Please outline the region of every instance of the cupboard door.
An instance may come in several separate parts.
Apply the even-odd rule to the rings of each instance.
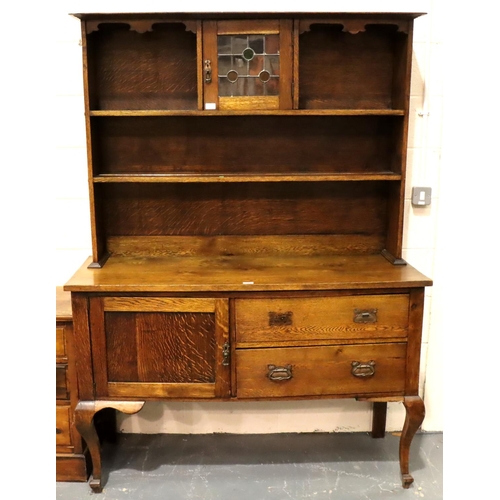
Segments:
[[[234,21],[235,20],[205,21],[203,25],[203,57],[204,109],[209,110],[217,109],[225,110],[292,109],[292,20],[264,20]]]
[[[97,397],[154,399],[161,398],[202,398],[223,397],[229,395],[230,372],[226,358],[228,337],[228,300],[218,299],[197,299],[146,297],[108,297],[90,298],[91,330],[94,368]]]

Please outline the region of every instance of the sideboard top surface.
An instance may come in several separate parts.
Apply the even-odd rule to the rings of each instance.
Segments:
[[[420,287],[433,285],[431,280],[409,265],[393,265],[381,255],[375,255],[271,256],[267,255],[261,257],[239,255],[235,256],[211,256],[154,257],[140,256],[112,256],[102,268],[88,268],[90,258],[65,285],[65,290],[77,292],[227,292],[329,290],[384,288],[382,289]]]

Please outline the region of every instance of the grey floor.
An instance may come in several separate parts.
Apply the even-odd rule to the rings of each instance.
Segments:
[[[185,500],[192,499],[215,500],[232,500],[333,499],[337,500],[410,499],[441,500],[443,496],[443,435],[439,433],[417,433],[412,444],[410,468],[415,481],[408,490],[401,489],[398,456],[399,437],[388,433],[384,439],[373,439],[366,433],[336,434],[317,434],[229,435],[170,435],[120,434],[116,443],[103,444],[103,471],[105,483],[103,493],[93,494],[87,483],[56,483],[57,500],[81,500],[91,497],[95,500]]]

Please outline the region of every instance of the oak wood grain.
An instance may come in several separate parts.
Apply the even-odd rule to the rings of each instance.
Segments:
[[[406,337],[408,326],[409,302],[408,295],[360,295],[356,296],[321,298],[316,297],[309,299],[299,298],[281,299],[239,299],[235,302],[237,338],[238,345],[247,342],[309,340],[373,338],[387,338]],[[376,310],[376,321],[372,323],[363,323],[355,322],[355,310],[364,311]],[[270,315],[285,315],[287,320],[284,325],[271,323]]]
[[[407,287],[412,288],[432,285],[432,281],[410,266],[393,266],[382,255],[356,255],[292,256],[279,255],[278,257],[232,256],[208,257],[204,256],[168,257],[111,257],[102,269],[87,269],[88,260],[66,284],[64,289],[72,291],[103,292],[208,292],[252,291],[351,290],[371,289],[376,288],[383,290]]]

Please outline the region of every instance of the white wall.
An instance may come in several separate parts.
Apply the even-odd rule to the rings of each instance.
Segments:
[[[408,163],[409,173],[405,205],[404,258],[427,276],[435,277],[438,252],[437,227],[447,222],[440,219],[442,162],[441,158],[443,97],[443,53],[445,45],[441,2],[434,1],[406,2],[403,10],[399,2],[377,2],[376,9],[372,2],[328,2],[328,9],[340,11],[400,11],[429,12],[415,22],[415,51],[411,97],[411,118]],[[67,12],[163,10],[162,2],[129,1],[107,2],[105,10],[101,2],[71,2],[58,3],[53,29],[56,41],[54,50],[56,102],[52,112],[57,118],[53,131],[41,130],[42,135],[52,133],[56,143],[50,152],[50,173],[58,180],[54,187],[56,232],[53,236],[56,243],[55,264],[50,271],[50,282],[62,286],[90,254],[90,230],[86,172],[83,94],[81,79],[81,59],[79,21],[69,16]],[[119,421],[123,432],[170,432],[179,433],[202,432],[233,432],[244,433],[332,431],[368,431],[371,423],[371,404],[347,400],[306,402],[188,403],[148,403],[138,415],[125,417]],[[425,430],[438,431],[443,429],[441,357],[443,332],[436,297],[441,297],[445,276],[442,283],[427,289],[422,354],[421,392],[427,405],[427,417],[423,426]],[[287,2],[252,2],[254,10],[283,10],[312,11],[325,10],[324,2],[291,3]],[[426,208],[412,208],[410,201],[411,186],[432,186],[432,204]],[[389,404],[387,429],[391,431],[401,430],[405,411],[401,404]],[[181,9],[196,11],[207,10],[206,3],[184,2]],[[209,10],[235,10],[228,3],[219,0],[210,4]]]

